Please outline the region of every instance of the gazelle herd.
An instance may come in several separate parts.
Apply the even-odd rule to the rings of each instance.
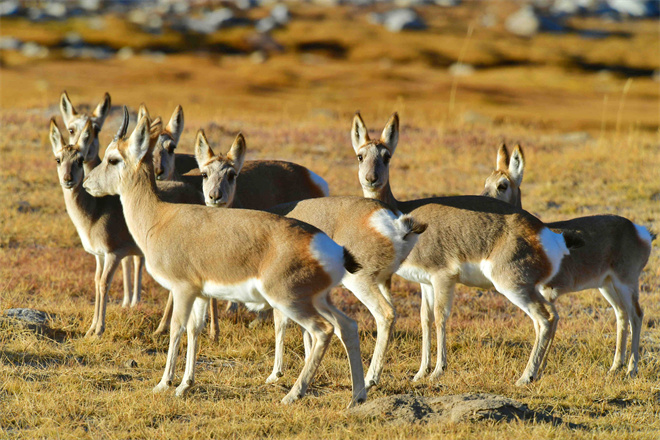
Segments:
[[[77,112],[65,91],[59,105],[70,140],[66,141],[53,118],[50,124],[50,137],[66,207],[86,251],[96,257],[94,318],[86,336],[103,335],[109,286],[120,261],[124,270],[124,306],[134,306],[140,299],[142,265],[171,294],[159,331],[170,325],[170,341],[164,375],[153,392],[163,392],[172,385],[178,349],[183,332],[187,330],[188,338],[185,373],[175,395],[184,395],[194,383],[198,338],[211,308],[211,337],[217,338],[216,300],[241,302],[254,311],[273,310],[276,349],[273,371],[265,382],[275,382],[282,374],[285,326],[291,320],[303,329],[306,359],[299,377],[282,402],[289,403],[303,397],[335,333],[348,354],[353,389],[351,405],[365,401],[369,387],[379,385],[396,316],[390,288],[393,274],[421,284],[422,354],[420,368],[412,380],[437,380],[447,367],[446,330],[456,283],[497,290],[532,318],[536,335],[529,360],[517,386],[539,379],[559,322],[554,300],[564,293],[597,287],[616,311],[617,341],[611,372],[625,365],[629,325],[633,340],[626,376],[636,375],[643,313],[639,303],[639,277],[650,255],[652,236],[647,229],[619,216],[594,216],[547,224],[522,209],[520,192],[525,160],[519,145],[510,156],[504,145],[498,150],[497,169],[488,177],[482,196],[440,197],[400,202],[394,197],[389,181],[389,166],[399,140],[399,117],[393,113],[378,139],[371,139],[359,112],[354,118],[350,133],[364,197],[330,196],[326,180],[299,164],[279,161],[246,161],[247,139],[239,133],[227,154],[215,153],[202,129],[196,135],[193,155],[175,154],[184,126],[183,110],[179,105],[165,127],[159,117],[152,120],[145,106],[141,104],[135,128],[129,133],[129,111],[124,107],[123,121],[100,161],[98,135],[111,107],[108,93],[90,115]],[[367,375],[363,373],[357,324],[331,303],[328,292],[340,282],[353,293],[376,319],[377,339]],[[435,323],[437,342],[435,369],[431,370],[431,325]]]

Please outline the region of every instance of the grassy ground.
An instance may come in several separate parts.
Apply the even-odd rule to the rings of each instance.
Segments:
[[[0,436],[22,438],[162,438],[181,437],[400,438],[442,436],[449,438],[656,438],[660,428],[660,304],[660,255],[655,249],[641,279],[641,301],[645,314],[639,377],[633,380],[606,376],[616,342],[614,313],[595,290],[566,296],[558,301],[560,323],[545,375],[539,382],[518,389],[513,384],[523,370],[533,342],[532,321],[499,294],[459,287],[449,325],[449,370],[438,383],[409,382],[418,367],[421,342],[418,286],[395,278],[394,293],[399,317],[382,384],[369,398],[406,392],[427,396],[468,392],[489,392],[509,396],[562,419],[564,423],[525,422],[403,426],[349,416],[343,411],[351,396],[347,360],[338,342],[327,354],[307,398],[289,408],[278,404],[302,367],[302,345],[298,330],[290,329],[287,339],[286,374],[277,385],[264,385],[273,361],[273,327],[246,328],[251,316],[245,311],[221,321],[221,341],[215,345],[202,338],[196,387],[186,399],[150,394],[164,367],[167,336],[152,338],[167,292],[146,275],[143,302],[134,310],[121,309],[116,298],[109,308],[106,333],[100,341],[81,339],[93,315],[93,258],[84,252],[65,210],[47,135],[47,119],[57,114],[58,94],[66,88],[74,102],[93,105],[109,90],[116,105],[147,103],[153,114],[168,115],[181,102],[187,123],[179,150],[190,153],[195,130],[204,126],[212,143],[227,149],[237,130],[246,135],[250,158],[278,158],[303,163],[327,179],[334,194],[360,194],[349,131],[352,113],[359,109],[375,135],[395,109],[402,118],[401,140],[390,171],[395,195],[404,200],[433,194],[477,194],[494,164],[497,142],[522,142],[528,160],[523,189],[525,207],[547,221],[604,212],[617,213],[660,232],[660,139],[658,131],[659,86],[647,77],[634,78],[624,95],[626,77],[587,71],[565,61],[580,54],[591,64],[657,69],[658,27],[653,22],[617,23],[605,25],[633,36],[594,41],[572,35],[540,37],[531,41],[514,39],[496,29],[475,29],[465,52],[465,60],[484,68],[455,82],[433,52],[457,60],[468,26],[478,16],[472,4],[442,13],[434,9],[429,34],[391,35],[347,9],[325,12],[311,7],[294,12],[305,18],[274,35],[291,50],[258,65],[245,58],[175,54],[160,64],[140,56],[124,61],[30,61],[5,53],[0,78],[0,157],[0,309],[29,306],[54,314],[54,333],[43,337],[0,321]],[[375,326],[366,309],[345,291],[336,290],[334,300],[359,321],[365,365],[373,349]],[[3,22],[3,35],[34,35],[44,43],[58,40],[63,24],[33,29],[20,22]],[[331,38],[349,49],[340,59],[297,51],[298,43]],[[119,123],[119,112],[115,109],[100,137],[105,146]],[[243,37],[239,31],[216,38],[239,45]],[[512,58],[521,62],[499,66],[497,60]],[[112,290],[119,299],[120,277],[116,277]],[[587,28],[596,24],[584,19],[573,26]],[[120,29],[102,38],[121,38]],[[151,36],[137,35],[147,45]]]

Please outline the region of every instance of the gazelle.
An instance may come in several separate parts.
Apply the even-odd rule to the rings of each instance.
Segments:
[[[348,249],[363,269],[354,274],[346,274],[341,282],[369,309],[375,319],[377,327],[377,339],[372,360],[365,380],[367,388],[379,383],[383,367],[385,354],[395,319],[395,312],[389,287],[392,275],[411,251],[417,239],[417,235],[424,231],[425,225],[418,224],[410,216],[400,215],[383,203],[358,197],[322,197],[288,203],[267,209],[268,211],[306,222],[320,229],[338,243]],[[227,155],[215,154],[211,148],[204,133],[201,129],[196,136],[195,150],[200,171],[205,176],[203,188],[204,196],[208,206],[220,206],[210,201],[209,194],[216,191],[227,192],[227,187],[234,186],[233,192],[242,190],[241,169],[247,149],[244,137],[239,133]],[[276,344],[274,368],[266,383],[274,382],[282,376],[284,333],[287,319],[275,311]],[[261,183],[261,191],[266,190],[271,183],[265,175]]]
[[[302,326],[312,337],[312,350],[294,386],[282,401],[289,404],[303,396],[328,346],[333,332],[342,340],[349,358],[353,389],[352,405],[364,401],[366,397],[360,353],[357,324],[332,305],[328,298],[329,289],[339,282],[347,269],[350,273],[359,270],[349,252],[316,228],[298,221],[255,210],[215,210],[202,206],[165,203],[157,195],[151,153],[156,142],[149,137],[149,121],[143,116],[128,139],[125,128],[108,146],[103,161],[85,180],[85,189],[95,196],[119,194],[129,230],[145,255],[147,270],[159,283],[173,292],[174,306],[170,332],[170,342],[164,376],[153,392],[163,392],[171,386],[180,339],[187,326],[188,340],[185,374],[176,391],[177,396],[184,395],[193,385],[198,336],[204,325],[209,297],[242,302],[254,310],[275,308]]]
[[[536,335],[535,342],[527,366],[516,384],[523,385],[537,379],[542,371],[546,355],[555,333],[558,317],[554,305],[541,295],[541,289],[557,272],[564,256],[568,254],[568,247],[564,238],[548,229],[540,220],[526,212],[499,201],[476,196],[443,197],[401,202],[394,199],[389,182],[389,162],[398,144],[399,119],[396,113],[391,116],[379,139],[371,140],[361,116],[356,112],[351,129],[351,139],[359,164],[359,178],[365,197],[378,199],[428,225],[426,232],[420,236],[417,244],[396,273],[410,281],[422,283],[421,321],[423,341],[421,366],[413,380],[419,380],[427,375],[430,361],[430,326],[435,316],[437,336],[437,363],[429,379],[437,379],[446,367],[446,322],[450,314],[455,283],[461,283],[470,286],[486,288],[494,287],[533,319]]]
[[[66,91],[60,96],[60,109],[65,126],[70,135],[70,139],[75,139],[80,133],[89,120],[92,126],[93,139],[83,160],[84,173],[87,174],[101,162],[99,155],[99,144],[98,135],[111,108],[111,99],[109,94],[105,93],[103,100],[99,103],[91,114],[80,113],[76,111]],[[122,307],[134,306],[140,301],[143,258],[139,253],[130,257],[121,258],[123,273],[124,296],[123,298]],[[130,261],[131,257],[133,260],[133,288],[131,293],[131,270]],[[101,270],[97,259],[97,274]]]
[[[579,235],[585,244],[565,257],[558,272],[547,284],[542,293],[549,301],[554,301],[562,294],[597,288],[614,309],[617,321],[617,335],[616,348],[610,373],[618,372],[625,364],[629,324],[631,331],[631,352],[626,375],[633,378],[638,372],[639,348],[643,312],[639,303],[639,277],[650,256],[653,237],[645,227],[633,223],[628,219],[614,215],[598,215],[545,224],[558,233],[568,232]],[[522,149],[519,145],[515,146],[510,157],[506,145],[502,144],[498,149],[496,169],[486,180],[482,195],[498,199],[522,208],[520,186],[522,182],[525,161]]]
[[[205,171],[179,175],[188,165],[179,171],[179,160],[183,155],[162,153],[160,162],[155,161],[154,166],[160,166],[165,170],[164,174],[172,175],[197,188],[213,188],[204,193],[205,201],[208,206],[265,210],[279,204],[306,199],[329,196],[329,188],[325,180],[306,167],[290,162],[270,160],[244,161],[244,142],[240,144],[238,138],[226,156],[215,155],[210,148],[196,151],[194,157],[196,169],[202,163]],[[218,324],[217,306],[215,299],[211,299],[210,304],[211,313],[209,334],[212,339],[216,339]],[[166,329],[172,306],[172,299],[170,295],[163,317],[154,334],[158,334]],[[183,126],[182,112],[178,126]],[[209,146],[204,135],[205,146]],[[240,153],[240,162],[236,160]],[[156,149],[162,144],[160,140]],[[170,147],[176,144],[168,143]]]

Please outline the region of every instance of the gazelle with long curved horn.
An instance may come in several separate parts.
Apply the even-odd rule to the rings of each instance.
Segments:
[[[370,139],[364,122],[358,112],[354,118],[351,130],[352,144],[358,161],[360,182],[365,197],[376,198],[428,225],[426,232],[420,236],[418,243],[396,273],[410,281],[422,283],[421,321],[423,342],[421,366],[414,379],[418,380],[428,375],[430,360],[430,326],[435,318],[437,338],[437,362],[429,379],[437,379],[447,367],[446,340],[446,323],[451,311],[455,283],[484,288],[495,288],[532,318],[534,325],[536,338],[527,366],[516,384],[522,385],[537,379],[542,371],[548,349],[556,331],[558,316],[553,303],[542,296],[541,289],[558,271],[563,257],[569,253],[565,238],[553,232],[534,216],[500,201],[477,196],[442,197],[400,202],[395,199],[390,188],[389,173],[390,160],[397,147],[399,134],[399,119],[396,113],[391,116],[379,139]]]
[[[157,194],[151,154],[155,141],[150,139],[148,119],[143,117],[129,138],[119,139],[108,146],[102,163],[85,179],[84,188],[96,196],[119,194],[129,231],[145,254],[147,270],[159,283],[173,292],[174,304],[167,361],[163,378],[154,391],[161,392],[171,387],[179,343],[184,329],[189,330],[185,374],[175,394],[184,395],[193,384],[198,335],[205,323],[209,297],[242,302],[254,310],[276,308],[303,327],[313,336],[311,353],[298,379],[283,401],[288,404],[303,396],[329,345],[333,331],[340,338],[348,353],[353,387],[352,404],[366,400],[357,324],[332,305],[328,298],[329,289],[339,282],[347,269],[352,273],[359,270],[349,252],[316,228],[298,221],[255,210],[215,210],[203,206],[170,204],[160,200]]]
[[[369,309],[375,319],[377,327],[377,338],[373,356],[365,381],[368,388],[378,384],[384,367],[385,354],[395,320],[395,311],[390,291],[391,277],[410,252],[417,240],[417,236],[424,231],[425,225],[417,223],[413,218],[393,211],[386,205],[375,200],[347,196],[315,198],[288,203],[269,208],[269,212],[300,220],[319,228],[339,244],[348,248],[363,269],[354,274],[346,274],[341,282]],[[229,151],[225,156],[213,152],[204,133],[201,129],[197,135],[195,146],[200,171],[206,176],[203,187],[204,196],[209,206],[219,206],[209,202],[209,193],[226,191],[227,186],[233,186],[237,192],[242,190],[241,169],[247,150],[244,137],[239,133]],[[274,382],[282,375],[284,330],[288,319],[275,311],[276,346],[274,368],[266,382]],[[268,183],[262,182],[263,187],[256,192],[268,190]]]
[[[555,232],[578,234],[585,244],[565,257],[558,272],[547,284],[542,293],[550,302],[566,293],[597,288],[614,309],[617,322],[617,333],[616,348],[610,374],[624,368],[626,360],[626,349],[629,327],[631,331],[631,353],[625,376],[634,377],[638,372],[639,349],[643,312],[639,302],[639,279],[650,255],[653,237],[645,227],[633,223],[628,219],[614,215],[597,215],[550,223],[546,225]],[[516,144],[510,156],[506,145],[502,144],[498,149],[496,168],[486,180],[482,195],[498,199],[522,208],[521,186],[525,163],[522,148]]]

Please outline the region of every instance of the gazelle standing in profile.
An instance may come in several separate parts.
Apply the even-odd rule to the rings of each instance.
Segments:
[[[174,154],[183,126],[183,112],[178,106],[168,125],[161,134],[155,148],[154,167],[163,171],[156,179],[178,179],[199,189],[213,185],[213,190],[204,196],[207,206],[265,210],[279,204],[300,200],[329,196],[329,188],[325,180],[306,167],[290,162],[274,160],[260,160],[246,161],[241,156],[239,164],[236,160],[234,148],[225,156],[216,156],[205,158],[198,155]],[[183,175],[184,170],[191,169],[187,156],[191,156],[197,169],[199,160],[215,162],[223,165],[214,167],[214,173],[194,172]],[[212,340],[216,340],[218,332],[218,316],[216,299],[211,298],[210,303],[210,321],[209,334]],[[163,316],[154,334],[161,334],[167,327],[172,308],[172,298],[170,295]],[[262,314],[253,322],[258,322]]]
[[[103,99],[96,107],[91,114],[79,113],[73,105],[66,91],[60,96],[60,111],[66,128],[69,133],[70,139],[74,139],[79,136],[87,122],[91,122],[92,132],[92,139],[83,159],[83,168],[86,175],[101,162],[99,155],[99,144],[98,135],[111,108],[111,98],[107,92]],[[135,306],[140,299],[142,284],[142,268],[144,260],[142,255],[138,253],[121,259],[123,274],[124,297],[123,298],[122,307]],[[100,273],[103,269],[103,260],[97,260],[97,278],[101,277]],[[131,258],[133,262],[132,292],[131,290]],[[98,322],[95,318],[94,322]]]
[[[376,200],[346,196],[314,198],[275,206],[266,211],[300,220],[319,228],[339,244],[347,248],[361,267],[357,273],[347,273],[341,281],[369,310],[376,320],[377,336],[373,357],[365,381],[367,389],[379,383],[384,364],[384,358],[395,321],[395,311],[390,291],[391,277],[410,252],[417,240],[417,235],[423,232],[426,227],[409,216],[394,212],[390,207]],[[218,207],[212,194],[243,192],[242,167],[247,151],[245,140],[242,134],[238,135],[228,153],[224,156],[213,152],[204,133],[201,129],[196,138],[195,151],[200,171],[204,176],[203,191],[207,206]],[[284,334],[287,318],[274,310],[276,337],[275,359],[273,371],[266,382],[273,382],[282,376]],[[250,183],[261,191],[267,190],[273,182],[268,175],[262,176],[259,183],[255,174]]]
[[[312,336],[312,349],[298,379],[282,402],[290,403],[303,396],[329,345],[333,332],[340,338],[348,354],[353,386],[352,405],[364,401],[366,397],[360,353],[357,324],[330,303],[328,297],[329,290],[341,280],[346,268],[350,273],[359,270],[349,252],[316,228],[298,221],[255,210],[215,210],[202,206],[165,203],[157,195],[151,154],[156,140],[150,139],[148,119],[143,116],[128,139],[124,129],[108,147],[102,163],[87,176],[83,187],[94,196],[119,194],[129,230],[145,256],[147,270],[160,284],[172,291],[174,302],[170,333],[170,342],[164,376],[153,392],[164,392],[172,383],[178,348],[183,331],[187,328],[188,342],[185,374],[175,393],[182,396],[193,386],[198,336],[205,323],[209,297],[242,302],[254,310],[275,308],[300,325]]]
[[[428,225],[410,254],[396,273],[410,281],[422,283],[421,321],[423,342],[421,367],[413,380],[418,380],[428,375],[430,359],[430,326],[435,318],[437,337],[437,362],[429,379],[436,380],[447,366],[446,341],[446,323],[451,311],[455,283],[484,288],[494,288],[523,310],[533,321],[536,334],[535,342],[527,366],[516,384],[523,385],[537,379],[542,371],[546,356],[556,330],[558,318],[554,305],[540,294],[544,284],[553,277],[559,268],[563,257],[568,254],[568,246],[564,237],[553,232],[534,216],[500,201],[477,196],[442,197],[400,202],[395,199],[390,188],[389,165],[398,143],[399,119],[396,113],[391,116],[379,139],[371,140],[361,116],[356,112],[351,129],[351,140],[359,163],[359,178],[365,197],[378,199]]]
[[[639,277],[649,258],[653,238],[646,228],[617,215],[596,215],[545,224],[555,232],[577,234],[585,242],[583,246],[571,251],[563,260],[559,271],[547,284],[542,293],[550,301],[554,301],[562,294],[597,288],[614,309],[617,322],[617,333],[616,348],[610,373],[618,372],[626,363],[626,349],[629,325],[631,330],[631,351],[626,376],[633,377],[638,373],[639,347],[643,315],[639,300]],[[505,143],[498,148],[496,168],[486,180],[482,195],[499,199],[522,209],[520,186],[522,182],[525,162],[522,148],[516,144],[510,156]]]

